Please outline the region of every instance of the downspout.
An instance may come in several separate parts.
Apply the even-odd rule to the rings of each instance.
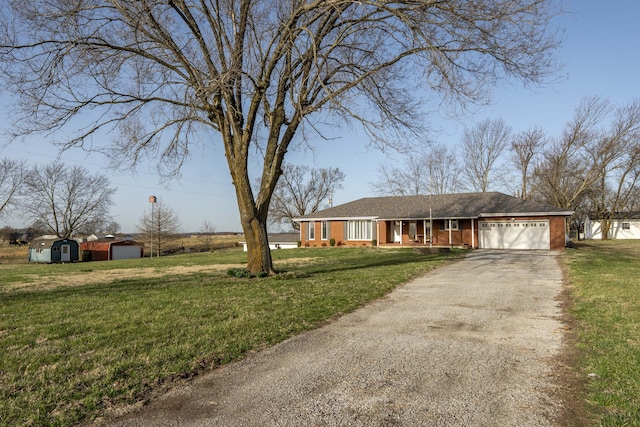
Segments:
[[[472,240],[472,249],[475,249],[475,236],[474,223],[475,221],[472,217],[471,220],[471,230],[472,236],[471,234]]]

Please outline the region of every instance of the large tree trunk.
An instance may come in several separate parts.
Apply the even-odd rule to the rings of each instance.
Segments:
[[[242,225],[247,245],[247,268],[251,274],[255,275],[262,273],[275,274],[272,263],[272,259],[267,236],[266,220],[255,217],[249,220],[242,220]]]
[[[268,203],[257,203],[254,197],[253,191],[251,187],[246,164],[242,159],[238,164],[232,165],[231,172],[235,186],[241,222],[247,247],[247,268],[251,274],[256,275],[261,273],[274,274],[272,259],[268,241],[267,230],[267,225]]]
[[[609,234],[611,227],[611,220],[603,218],[602,220],[601,218],[601,240],[609,240]]]

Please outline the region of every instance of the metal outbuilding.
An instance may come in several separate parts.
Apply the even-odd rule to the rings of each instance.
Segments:
[[[93,261],[112,260],[136,258],[141,258],[143,255],[143,245],[132,240],[122,240],[111,238],[104,238],[102,239],[88,241],[80,243],[80,248],[82,252],[83,261]]]
[[[29,261],[36,263],[55,263],[74,262],[79,260],[79,247],[78,242],[72,239],[56,237],[41,237],[32,241],[29,247]]]

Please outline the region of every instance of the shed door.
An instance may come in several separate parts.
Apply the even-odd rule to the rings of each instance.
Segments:
[[[62,246],[61,244],[61,257],[60,261],[63,262],[69,262],[71,261],[70,252],[70,245],[66,244],[67,245],[63,244]]]
[[[114,245],[112,248],[112,260],[136,258],[140,258],[141,254],[140,247],[136,245],[121,246]]]
[[[479,221],[479,244],[480,248],[502,249],[550,249],[550,237],[549,220],[543,220],[533,221],[527,220],[505,220],[501,221]]]

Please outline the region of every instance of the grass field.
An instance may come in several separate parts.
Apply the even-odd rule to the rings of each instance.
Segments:
[[[579,245],[574,249],[568,250],[571,282],[574,304],[571,311],[577,321],[578,347],[580,358],[578,370],[588,381],[586,396],[593,420],[593,426],[640,426],[640,241],[590,241]]]
[[[416,255],[410,249],[394,250],[321,248],[273,251],[275,266],[282,274],[264,279],[240,279],[229,277],[227,269],[244,265],[246,257],[240,249],[131,260],[45,265],[2,263],[0,270],[0,425],[68,425],[114,414],[128,405],[136,405],[179,382],[309,329],[317,327],[337,315],[348,312],[388,292],[395,287],[443,262],[449,255]]]

